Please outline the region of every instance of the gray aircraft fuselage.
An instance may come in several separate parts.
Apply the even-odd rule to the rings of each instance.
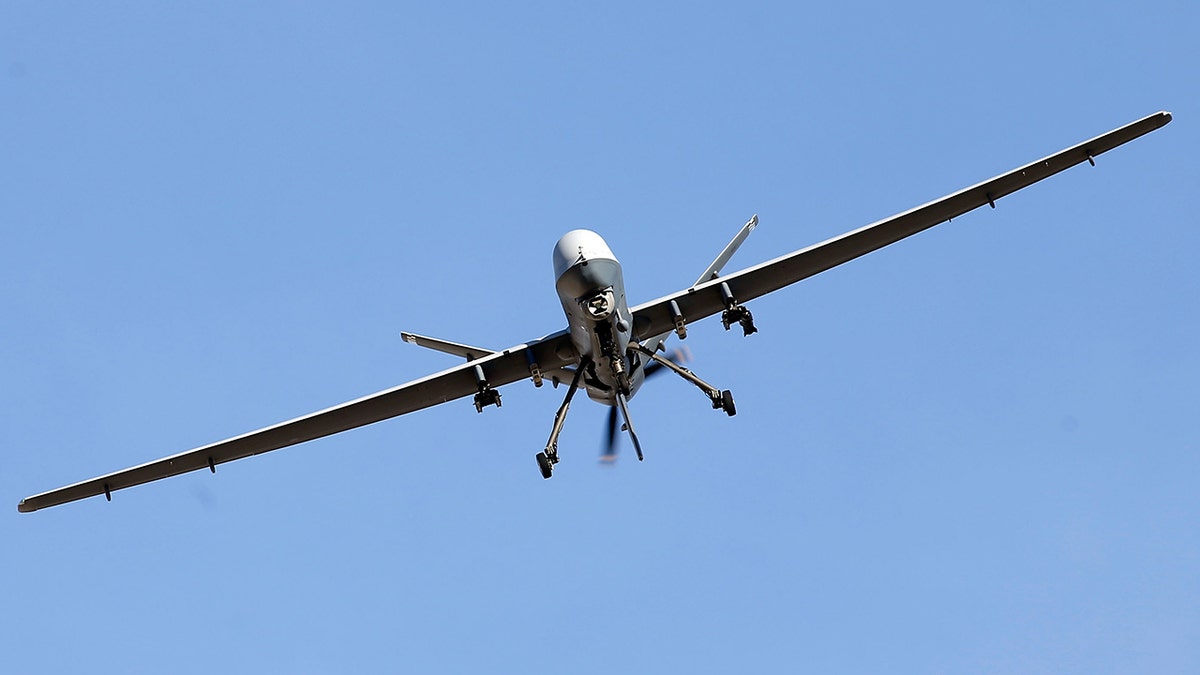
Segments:
[[[568,322],[570,338],[585,371],[581,384],[591,399],[609,405],[616,405],[616,394],[620,389],[630,398],[645,380],[641,357],[629,350],[633,317],[626,298],[621,265],[601,236],[589,230],[578,229],[569,232],[559,239],[553,250],[553,262],[557,292]]]

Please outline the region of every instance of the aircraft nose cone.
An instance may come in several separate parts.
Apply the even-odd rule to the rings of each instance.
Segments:
[[[589,230],[577,229],[569,232],[562,236],[555,245],[553,253],[553,265],[556,282],[569,269],[577,263],[594,260],[607,260],[615,262],[616,258],[604,240],[597,234]]]

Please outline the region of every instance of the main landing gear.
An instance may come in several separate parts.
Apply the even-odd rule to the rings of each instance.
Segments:
[[[554,465],[559,462],[557,450],[557,440],[563,426],[572,399],[579,385],[580,380],[586,368],[590,365],[590,361],[585,361],[577,367],[563,402],[556,414],[552,431],[544,451],[536,455],[536,459],[543,478],[548,480],[552,475]]]
[[[563,402],[557,412],[549,439],[543,452],[537,453],[536,458],[543,479],[548,479],[553,475],[553,466],[559,462],[557,450],[557,441],[562,429],[573,397],[578,388],[581,379],[585,371],[592,365],[592,361],[586,359],[576,370]],[[624,420],[624,429],[628,431],[634,444],[639,461],[644,459],[642,449],[629,415],[626,395],[619,389],[615,394],[617,405]]]
[[[543,479],[552,477],[554,465],[558,463],[557,442],[573,397],[585,372],[594,366],[594,362],[589,359],[581,363],[577,367],[563,402],[557,412],[549,439],[543,452],[537,453],[536,458]],[[699,388],[708,396],[714,410],[721,410],[731,417],[736,415],[736,408],[732,394],[729,390],[721,390],[701,379],[689,370],[658,354],[638,343],[630,341],[630,350],[636,350],[648,356],[660,365],[674,372]],[[629,432],[639,461],[644,460],[644,454],[629,414],[626,391],[618,387],[614,393],[615,403],[623,421],[623,429]]]
[[[631,343],[631,347],[636,349],[645,354],[662,366],[676,373],[702,390],[711,400],[713,409],[723,410],[727,415],[733,417],[736,413],[736,408],[732,394],[730,390],[721,390],[701,379],[689,370],[681,366],[638,343]]]

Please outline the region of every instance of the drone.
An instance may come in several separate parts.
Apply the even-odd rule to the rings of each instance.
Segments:
[[[631,306],[627,298],[621,264],[605,240],[595,232],[581,229],[568,232],[555,243],[552,256],[556,292],[566,319],[567,328],[499,351],[403,332],[405,342],[466,358],[465,363],[383,391],[278,424],[133,467],[27,497],[18,503],[19,512],[29,512],[103,494],[110,502],[114,491],[198,470],[216,471],[217,465],[309,441],[470,396],[477,412],[502,405],[500,387],[526,379],[539,388],[546,382],[567,387],[545,447],[535,457],[542,478],[550,479],[559,460],[558,441],[574,396],[582,388],[590,399],[610,408],[609,456],[618,414],[640,461],[645,456],[630,415],[629,403],[653,372],[672,372],[698,388],[716,411],[737,414],[732,391],[714,386],[666,355],[665,343],[673,336],[685,340],[691,324],[718,314],[726,331],[737,325],[746,337],[757,332],[749,302],[984,206],[995,208],[999,199],[1085,161],[1095,167],[1095,157],[1168,124],[1172,118],[1169,112],[1158,112],[1097,137],[936,200],[828,240],[724,276],[723,268],[758,223],[757,216],[752,217],[691,286],[656,300]]]

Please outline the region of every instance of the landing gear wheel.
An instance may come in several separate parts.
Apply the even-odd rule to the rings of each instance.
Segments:
[[[539,452],[536,457],[539,468],[544,479],[549,479],[552,475],[553,467],[545,452]]]
[[[721,392],[721,407],[729,417],[736,415],[736,408],[732,394],[730,390],[725,390]]]

